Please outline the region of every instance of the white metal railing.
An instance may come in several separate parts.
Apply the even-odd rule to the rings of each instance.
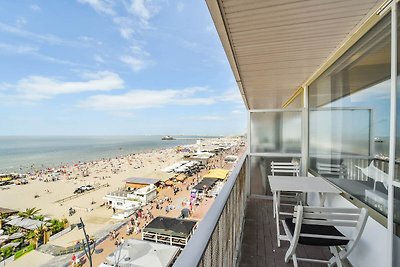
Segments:
[[[204,218],[199,224],[197,229],[174,264],[173,267],[202,266],[235,266],[237,263],[242,234],[246,204],[246,167],[247,157],[243,156],[239,161],[235,168]]]

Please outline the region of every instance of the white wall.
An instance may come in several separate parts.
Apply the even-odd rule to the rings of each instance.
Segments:
[[[370,217],[369,217],[360,241],[349,257],[351,264],[355,267],[379,267],[388,266],[387,256],[387,229]],[[356,207],[346,199],[338,195],[329,195],[326,200],[325,206],[330,207]],[[309,205],[318,205],[319,201],[318,194],[314,193],[308,196]],[[395,239],[396,245],[393,247],[398,250],[393,252],[394,257],[399,257],[400,253],[400,240],[397,236]],[[400,266],[395,264],[392,266]]]

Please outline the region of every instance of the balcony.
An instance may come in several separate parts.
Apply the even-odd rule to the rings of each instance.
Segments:
[[[275,221],[272,215],[272,200],[267,197],[247,197],[248,187],[246,180],[246,171],[248,158],[244,156],[238,164],[211,208],[204,219],[200,222],[197,230],[174,264],[175,267],[192,266],[292,266],[292,263],[284,263],[284,257],[289,244],[285,241],[280,248],[277,247]],[[299,247],[299,256],[315,257],[325,259],[330,258],[330,253],[328,249],[324,250],[318,247]],[[300,263],[299,266],[318,266],[310,263]]]

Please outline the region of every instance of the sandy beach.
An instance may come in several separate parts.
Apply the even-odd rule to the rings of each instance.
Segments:
[[[176,162],[181,159],[182,154],[176,153],[176,149],[163,149],[110,159],[95,161],[78,166],[76,165],[63,168],[70,175],[60,175],[60,180],[44,182],[46,175],[41,176],[37,175],[34,180],[30,179],[28,184],[7,186],[8,189],[0,190],[0,202],[2,207],[6,208],[15,209],[20,211],[34,207],[42,209],[40,213],[47,217],[60,219],[67,218],[71,224],[77,223],[80,216],[85,221],[89,233],[93,234],[102,228],[107,224],[115,224],[116,220],[111,219],[112,210],[100,206],[104,203],[103,198],[107,192],[115,191],[124,185],[123,181],[130,177],[147,175],[152,173]],[[62,202],[56,202],[76,194],[73,193],[77,187],[88,184],[94,185],[96,189],[83,194],[76,195],[78,197]],[[68,210],[71,206],[77,211],[72,217],[68,216]],[[82,172],[84,170],[88,173],[88,177],[83,177]]]
[[[147,177],[156,171],[159,171],[181,160],[185,153],[177,152],[176,148],[155,150],[108,159],[104,159],[85,163],[79,163],[69,166],[58,167],[59,179],[52,181],[54,170],[38,171],[29,178],[29,183],[24,185],[14,185],[0,191],[0,202],[2,207],[21,211],[31,207],[41,208],[41,214],[47,217],[60,219],[67,218],[70,224],[77,224],[81,216],[85,224],[87,233],[91,236],[103,236],[113,229],[122,221],[111,218],[113,211],[102,204],[106,201],[103,198],[107,192],[112,192],[124,186],[124,180],[130,177]],[[175,195],[172,187],[166,187],[159,192],[156,199],[158,201],[165,198],[170,198],[175,209],[166,213],[165,208],[168,203],[163,203],[162,209],[156,209],[155,205],[148,204],[142,208],[145,212],[149,212],[155,217],[159,216],[178,217],[183,206],[183,200],[190,196],[190,184],[196,184],[200,178],[212,167],[223,167],[227,169],[232,169],[234,164],[224,162],[222,155],[211,159],[207,168],[203,169],[200,173],[175,184],[179,191]],[[62,259],[38,251],[34,251],[13,262],[8,266],[22,266],[31,259],[36,265],[51,266],[57,266]],[[52,240],[48,244],[66,248],[74,245],[78,241],[82,240],[82,231],[76,228],[56,239]],[[214,202],[214,198],[207,198],[198,206],[194,207],[193,212],[190,219],[201,220]],[[104,251],[93,259],[96,266],[104,261],[105,257],[116,248],[112,241],[107,239],[97,246]],[[93,185],[96,189],[82,194],[74,194],[74,190],[83,185]],[[118,231],[119,237],[141,239],[141,234],[126,235],[125,226]],[[237,147],[226,153],[241,155],[245,149]],[[70,217],[68,211],[71,206],[77,212]],[[148,221],[140,218],[140,224],[142,228]]]

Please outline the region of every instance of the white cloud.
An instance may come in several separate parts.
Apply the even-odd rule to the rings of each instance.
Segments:
[[[22,27],[26,25],[27,24],[27,20],[23,17],[17,17],[16,22],[17,23],[15,23],[17,27]]]
[[[37,47],[29,45],[17,45],[4,43],[0,43],[0,54],[26,54],[35,53],[39,50]]]
[[[129,49],[129,54],[122,55],[120,58],[120,61],[130,66],[131,69],[135,72],[137,72],[147,67],[152,63],[148,58],[149,56],[150,58],[150,54],[139,46],[131,46]]]
[[[183,40],[182,39],[181,44],[183,47],[191,50],[198,53],[204,50],[203,49],[203,48],[199,43],[186,40]]]
[[[128,11],[132,14],[138,16],[141,20],[146,21],[147,21],[153,16],[160,11],[160,6],[154,4],[154,2],[150,0],[132,0],[130,6],[128,7]]]
[[[131,18],[127,17],[114,17],[113,20],[114,24],[116,24],[120,33],[120,34],[123,38],[128,40],[131,39],[136,31],[134,29],[134,22]]]
[[[39,59],[48,62],[72,66],[83,66],[80,64],[69,61],[41,54],[38,47],[29,45],[17,45],[4,43],[0,43],[0,54],[13,55],[28,55]]]
[[[215,32],[215,26],[213,25],[209,25],[206,27],[206,31],[209,32]]]
[[[38,4],[34,4],[29,7],[34,11],[40,11],[41,10],[40,6],[36,5]]]
[[[2,87],[9,91],[13,88],[15,92],[12,96],[25,100],[34,101],[49,99],[55,96],[65,94],[74,94],[84,92],[107,91],[124,88],[124,81],[115,73],[107,71],[101,71],[94,73],[85,73],[81,76],[85,81],[74,81],[72,82],[62,81],[58,79],[41,76],[29,76],[20,80],[15,84],[3,84]]]
[[[79,44],[75,42],[64,40],[54,35],[48,34],[41,34],[27,31],[20,28],[3,23],[0,22],[0,32],[4,32],[18,36],[42,42],[46,44],[57,45],[59,45],[78,46]]]
[[[233,88],[224,92],[222,96],[220,97],[222,101],[234,102],[239,103],[243,103],[243,101],[242,97],[238,88]]]
[[[183,106],[202,105],[207,105],[214,104],[215,100],[212,98],[202,97],[196,96],[196,93],[208,90],[203,87],[192,87],[179,90],[174,89],[152,90],[132,90],[124,94],[118,95],[99,95],[91,96],[80,104],[80,106],[89,109],[106,111],[111,112],[126,112],[141,109],[156,107],[161,107],[169,105],[179,105]]]
[[[147,0],[130,0],[130,4],[126,5],[126,9],[130,14],[134,15],[134,17],[130,16],[135,26],[135,28],[142,30],[151,28],[150,23],[150,19],[156,14],[160,11],[161,8],[158,4],[154,4],[158,2],[157,1]]]
[[[223,117],[217,116],[200,116],[198,117],[193,117],[192,119],[202,120],[207,121],[218,121],[223,120]]]
[[[131,3],[129,10],[131,13],[136,15],[143,19],[148,20],[150,17],[150,11],[145,5],[145,1],[143,0],[133,0]]]
[[[212,105],[221,102],[231,102],[236,103],[236,98],[228,96],[227,92],[222,95],[209,95],[213,92],[206,87],[190,87],[178,90],[174,89],[146,90],[145,89],[131,90],[126,93],[118,95],[109,95],[103,94],[91,96],[85,100],[81,102],[79,106],[85,108],[100,111],[104,111],[113,114],[131,114],[134,110],[175,105],[176,106],[197,106]],[[193,117],[193,119],[202,120],[220,120],[224,118],[222,117],[212,115],[208,116],[199,116]],[[241,107],[237,107],[232,113],[235,114],[242,114]]]
[[[178,12],[182,12],[184,8],[184,6],[183,2],[178,2],[176,7]]]
[[[94,38],[87,36],[81,36],[80,35],[79,40],[81,40],[85,42],[93,42],[94,40]]]
[[[233,109],[232,114],[242,114],[245,112],[242,110],[234,110]]]
[[[112,5],[112,1],[106,0],[78,0],[79,3],[83,4],[87,4],[91,6],[96,12],[100,14],[111,15],[115,15],[115,11],[113,9]]]
[[[121,37],[132,43],[141,43],[137,39],[139,34],[145,30],[151,29],[150,20],[154,15],[158,13],[160,9],[159,2],[151,0],[122,0],[123,9],[114,10],[112,6],[116,2],[111,2],[111,0],[77,0],[81,3],[88,4],[99,13],[108,15],[117,29]],[[151,55],[138,46],[132,46],[129,52],[125,52],[119,59],[130,66],[132,70],[136,72],[141,70],[148,66],[151,62],[145,58]]]
[[[99,55],[95,55],[94,58],[95,61],[99,63],[104,63],[104,59]]]
[[[128,55],[124,55],[120,57],[120,60],[130,66],[131,69],[135,72],[137,72],[145,68],[147,64],[146,64],[145,60],[132,56]]]
[[[130,51],[134,54],[138,56],[143,56],[147,57],[150,56],[150,53],[149,53],[143,49],[139,46],[135,45],[130,47]]]

